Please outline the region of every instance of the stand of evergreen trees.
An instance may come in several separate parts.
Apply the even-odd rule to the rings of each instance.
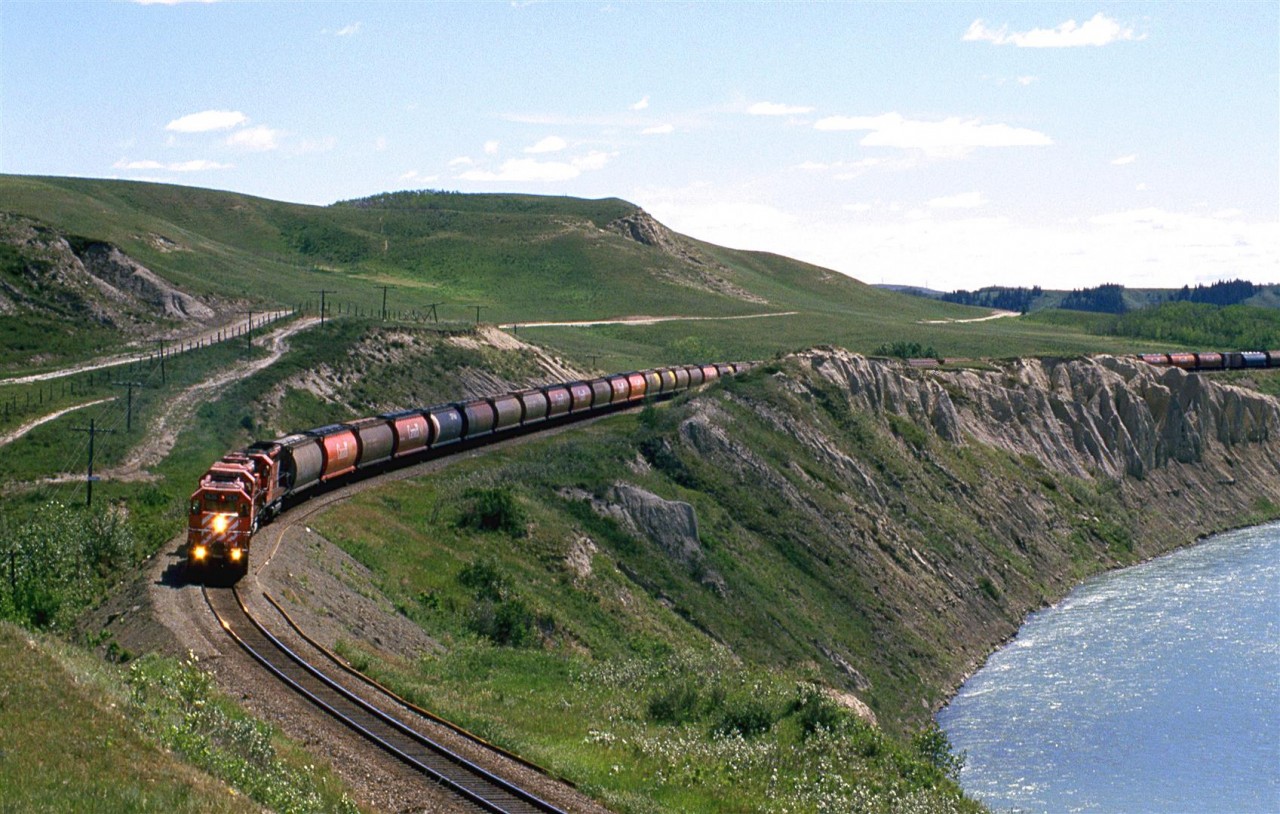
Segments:
[[[1039,285],[1032,288],[1016,287],[986,287],[972,292],[963,290],[943,294],[941,300],[959,304],[992,308],[1018,312],[1025,314],[1030,310],[1035,300],[1042,296],[1043,292]]]

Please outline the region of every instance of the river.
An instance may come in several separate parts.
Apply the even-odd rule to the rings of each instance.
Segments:
[[[1280,810],[1280,523],[1220,534],[1185,550],[1087,581],[1056,606],[1033,614],[1009,645],[996,652],[937,717],[956,751],[967,754],[960,780],[966,791],[999,812],[1135,814],[1277,814]]]

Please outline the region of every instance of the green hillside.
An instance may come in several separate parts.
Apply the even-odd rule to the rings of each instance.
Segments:
[[[951,357],[1120,350],[1123,343],[1055,325],[1009,320],[975,324],[960,321],[985,316],[988,310],[937,302],[873,288],[844,275],[778,256],[725,249],[674,234],[627,201],[422,192],[385,194],[323,207],[284,203],[239,194],[159,184],[82,179],[0,176],[0,212],[28,219],[75,244],[106,242],[216,311],[287,306],[315,309],[322,288],[334,314],[380,313],[385,296],[390,310],[425,314],[434,303],[440,320],[459,322],[482,322],[510,324],[609,319],[636,315],[726,317],[793,312],[764,321],[673,323],[648,328],[538,329],[533,336],[579,358],[616,356],[618,364],[675,362],[697,352],[759,357],[820,343],[834,343],[867,353],[892,342],[917,341]],[[112,344],[99,327],[45,318],[42,342],[22,336],[32,319],[13,311],[0,315],[0,332],[15,351],[0,360],[12,372],[73,360],[82,346]],[[9,246],[3,259],[15,275],[33,263],[30,248]]]

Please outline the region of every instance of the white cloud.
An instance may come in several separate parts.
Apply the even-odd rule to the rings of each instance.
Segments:
[[[648,108],[650,103],[650,96],[646,95],[640,100],[630,106],[630,110],[639,111],[644,110]]]
[[[505,161],[497,171],[477,169],[469,170],[459,175],[460,179],[473,181],[526,182],[553,182],[570,180],[579,176],[584,172],[602,169],[613,155],[595,150],[585,155],[565,161],[546,162],[533,159],[512,159]]]
[[[1111,160],[1110,164],[1116,166],[1121,166],[1134,163],[1137,159],[1137,154],[1130,154],[1114,158],[1116,159]]]
[[[977,191],[933,198],[928,203],[928,207],[936,209],[973,209],[985,206],[988,202],[985,196],[980,192]]]
[[[758,102],[749,106],[746,112],[751,115],[770,116],[787,116],[800,115],[812,112],[814,108],[806,106],[792,105],[768,102]]]
[[[470,157],[463,156],[455,158],[448,162],[448,167],[469,166],[475,163]]]
[[[564,139],[557,136],[549,136],[544,138],[535,144],[525,148],[523,152],[527,154],[541,154],[562,151],[568,147],[567,143]]]
[[[1038,77],[1031,75],[1022,76],[1016,77],[1015,81],[1021,86],[1025,87],[1037,81]]]
[[[1122,27],[1118,22],[1100,12],[1083,24],[1077,24],[1075,20],[1069,20],[1052,29],[1033,29],[1023,32],[1009,32],[1006,25],[996,29],[989,29],[981,19],[974,20],[963,36],[963,41],[984,41],[999,45],[1013,44],[1018,47],[1041,48],[1101,46],[1120,41],[1145,39],[1145,35],[1139,35],[1131,28]]]
[[[380,136],[375,139],[374,148],[378,152],[387,150],[389,144],[388,139],[384,136]]]
[[[1247,219],[1232,212],[1183,214],[1154,208],[1104,214],[1072,221],[1036,223],[957,210],[947,217],[876,198],[856,199],[826,214],[762,198],[756,192],[692,185],[684,188],[639,190],[636,201],[665,224],[679,232],[720,245],[778,253],[839,271],[864,281],[924,285],[947,290],[995,285],[1034,285],[1069,289],[1115,282],[1134,287],[1170,287],[1234,278],[1274,283],[1280,262],[1280,222]]]
[[[673,133],[675,129],[674,125],[667,123],[646,128],[641,131],[641,135],[660,135]]]
[[[402,182],[433,183],[439,180],[439,176],[434,174],[425,174],[416,169],[406,172],[397,179]]]
[[[122,159],[113,164],[114,169],[143,170],[153,171],[160,170],[174,172],[196,172],[229,169],[234,165],[200,159],[178,162],[164,163],[152,160],[143,160],[127,161]]]
[[[361,28],[362,23],[358,21],[347,25],[339,29],[335,32],[335,36],[343,37],[353,35],[359,32]]]
[[[165,129],[173,132],[192,133],[205,132],[229,129],[240,126],[248,122],[248,118],[242,113],[238,111],[216,110],[208,110],[202,112],[186,115],[172,121],[167,124]]]
[[[927,156],[943,158],[963,157],[978,147],[1050,146],[1054,142],[1045,134],[1031,129],[1014,127],[1003,123],[984,124],[978,119],[963,120],[957,116],[934,122],[910,120],[895,112],[868,117],[830,116],[815,122],[815,129],[826,131],[870,131],[858,142],[864,146],[880,146],[922,150]]]
[[[490,155],[495,155],[499,150],[499,142],[496,140],[489,140],[484,143],[483,148],[484,153]]]
[[[227,146],[242,150],[253,152],[264,152],[279,149],[279,140],[283,133],[265,126],[256,126],[235,131],[227,137],[226,142]]]

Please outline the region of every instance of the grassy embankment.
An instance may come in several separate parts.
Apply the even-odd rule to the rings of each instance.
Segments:
[[[211,679],[192,664],[148,656],[126,669],[102,661],[62,642],[0,622],[0,789],[4,789],[0,810],[55,812],[115,811],[156,812],[250,812],[264,805],[277,811],[357,811],[329,769],[315,766],[307,754],[243,712],[211,687]]]
[[[552,767],[623,811],[945,810],[962,805],[944,778],[947,759],[930,760],[929,712],[953,679],[982,657],[997,631],[1013,629],[1026,609],[1054,598],[1082,576],[1150,556],[1136,538],[1143,509],[1127,504],[1111,480],[1070,478],[1044,469],[1036,461],[973,444],[953,448],[903,416],[866,416],[850,410],[830,383],[806,377],[814,399],[802,399],[767,370],[719,383],[710,396],[735,439],[766,467],[748,479],[725,461],[705,459],[677,430],[696,404],[682,401],[456,464],[430,477],[364,494],[312,524],[372,569],[400,610],[445,644],[448,652],[408,665],[381,664],[350,642],[346,654],[420,702]],[[590,508],[589,499],[605,501],[619,481],[689,504],[697,510],[699,556],[686,561]],[[817,456],[795,436],[781,433],[760,415],[778,415],[830,439],[829,455]],[[873,731],[816,687],[853,691],[875,711],[882,728]],[[999,517],[1008,500],[1039,505],[1047,528]],[[850,489],[842,455],[870,475],[871,485]],[[959,610],[937,586],[966,586]],[[857,668],[854,679],[830,653]]]

